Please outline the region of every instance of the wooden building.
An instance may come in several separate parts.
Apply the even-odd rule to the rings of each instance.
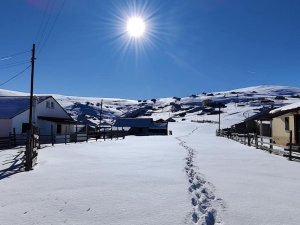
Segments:
[[[115,127],[128,130],[128,134],[131,135],[137,135],[141,136],[152,135],[168,135],[168,123],[166,122],[162,123],[162,122],[158,123],[153,121],[153,119],[149,118],[117,118],[115,122],[114,127]]]

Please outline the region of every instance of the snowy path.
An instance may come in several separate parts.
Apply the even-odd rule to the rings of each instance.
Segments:
[[[258,150],[252,147],[248,147],[233,141],[215,136],[215,126],[208,124],[198,124],[182,123],[173,125],[173,130],[177,130],[183,136],[186,134],[182,131],[198,128],[190,135],[181,138],[187,147],[193,149],[194,153],[194,163],[197,167],[198,171],[202,174],[205,180],[211,182],[215,188],[214,195],[223,199],[225,206],[225,210],[220,209],[216,211],[221,217],[224,224],[233,225],[300,225],[300,163],[296,162],[291,162],[281,157]]]
[[[189,183],[189,187],[188,190],[191,194],[191,201],[193,208],[191,214],[192,220],[195,224],[210,225],[218,224],[222,224],[222,220],[218,214],[218,211],[223,210],[223,203],[222,199],[218,198],[214,195],[214,189],[213,185],[206,181],[203,175],[198,171],[198,167],[194,165],[195,155],[195,150],[187,145],[186,141],[182,141],[182,138],[191,136],[195,132],[199,129],[197,127],[188,134],[181,137],[176,137],[179,143],[187,152],[185,171],[187,175]]]

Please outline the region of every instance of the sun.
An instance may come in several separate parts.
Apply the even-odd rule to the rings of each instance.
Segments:
[[[144,18],[138,17],[132,17],[127,20],[127,24],[126,28],[127,32],[128,33],[130,37],[135,38],[139,38],[143,36],[146,30],[146,25],[143,19]]]

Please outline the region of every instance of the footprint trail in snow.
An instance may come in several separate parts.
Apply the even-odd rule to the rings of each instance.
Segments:
[[[224,209],[224,204],[222,199],[218,198],[214,195],[214,189],[213,185],[205,180],[203,175],[198,172],[198,168],[194,164],[195,150],[187,145],[185,141],[178,137],[179,143],[187,152],[187,157],[185,158],[186,162],[185,168],[185,172],[188,178],[189,184],[188,190],[191,196],[191,204],[192,206],[191,219],[194,224],[209,225],[224,225],[218,213],[217,209]],[[196,129],[186,136],[189,136],[194,133],[198,129]]]

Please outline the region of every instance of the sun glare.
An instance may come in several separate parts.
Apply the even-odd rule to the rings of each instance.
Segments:
[[[153,1],[149,0],[140,1],[136,0],[126,0],[122,1],[111,1],[113,5],[111,8],[111,15],[107,18],[105,26],[98,26],[108,29],[100,34],[108,34],[107,38],[113,43],[115,49],[119,52],[121,52],[122,57],[128,59],[127,54],[133,55],[139,57],[143,55],[148,57],[150,53],[162,39],[162,37],[165,37],[165,32],[167,29],[163,24],[165,23],[163,13],[162,16],[158,16],[160,11],[161,6]]]
[[[127,26],[126,28],[129,35],[134,38],[138,38],[142,37],[145,32],[146,27],[145,23],[143,19],[139,17],[130,17],[127,22]]]

